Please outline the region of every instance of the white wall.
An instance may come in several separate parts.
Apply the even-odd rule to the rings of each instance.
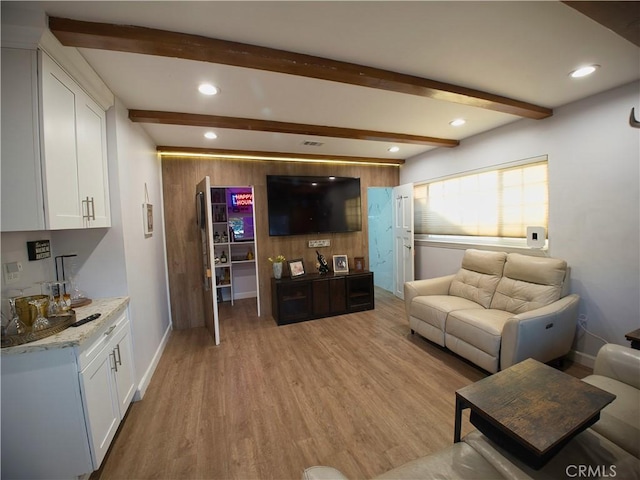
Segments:
[[[438,149],[408,160],[400,171],[400,184],[422,181],[493,165],[547,154],[549,159],[549,255],[567,260],[572,270],[572,291],[581,295],[580,312],[587,316],[589,330],[613,343],[629,345],[623,335],[640,326],[640,130],[629,127],[628,120],[632,106],[638,111],[640,103],[640,83],[633,83],[556,109],[552,117],[544,120],[522,120],[463,141],[459,147],[452,149]],[[462,252],[449,249],[417,246],[417,278],[428,278],[458,271]],[[603,342],[581,333],[574,346],[578,352],[594,356]]]
[[[116,105],[109,111],[108,120],[111,125],[115,122],[119,194],[124,245],[124,257],[132,322],[135,362],[141,393],[146,389],[164,347],[171,327],[164,236],[165,228],[163,214],[161,163],[154,144],[140,127],[129,120],[127,110],[117,98]],[[144,236],[142,205],[145,201],[145,184],[149,199],[154,209],[154,230],[152,236]]]

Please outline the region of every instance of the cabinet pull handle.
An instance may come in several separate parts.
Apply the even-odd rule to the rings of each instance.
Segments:
[[[95,208],[94,197],[91,197],[91,214],[90,219],[95,221]]]
[[[116,373],[118,371],[117,364],[115,356],[115,350],[108,355],[113,358],[113,364],[112,371],[113,369]]]
[[[82,210],[83,210],[82,214],[82,218],[85,219],[89,220],[90,219],[89,210],[89,198],[87,195],[86,199],[82,200]],[[86,206],[86,215],[85,212],[85,204]]]
[[[122,365],[120,349],[118,343],[115,350],[117,351],[118,355],[118,360],[117,358],[118,365]],[[117,372],[117,369],[116,370]]]
[[[111,326],[105,333],[105,336],[107,336],[111,334],[112,332],[116,327],[116,325]]]

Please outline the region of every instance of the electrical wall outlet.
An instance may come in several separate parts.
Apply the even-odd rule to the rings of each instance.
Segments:
[[[321,240],[311,240],[308,242],[309,248],[327,247],[330,246],[331,242],[329,239],[325,239]]]
[[[586,315],[580,315],[578,318],[578,324],[581,328],[586,329],[587,327],[587,319]]]

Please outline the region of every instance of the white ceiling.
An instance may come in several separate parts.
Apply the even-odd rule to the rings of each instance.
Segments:
[[[158,2],[31,2],[28,8],[42,8],[51,16],[96,22],[150,27],[308,54],[398,72],[476,89],[553,109],[640,78],[640,48],[562,3],[552,1],[530,2],[330,1],[248,2],[244,1]],[[127,108],[216,115],[410,134],[461,140],[516,120],[521,117],[488,110],[392,92],[272,72],[172,58],[80,48],[80,52]],[[203,127],[141,124],[157,145],[388,158],[408,158],[435,147],[401,144],[399,153],[390,154],[388,142],[367,141],[225,129],[217,129],[217,140],[205,140]],[[591,77],[575,80],[567,74],[581,64],[598,64],[602,67]],[[222,90],[216,97],[202,97],[195,88],[202,81],[210,81]],[[468,121],[463,127],[453,128],[448,122],[460,116]],[[323,142],[319,148],[301,145],[304,140]]]

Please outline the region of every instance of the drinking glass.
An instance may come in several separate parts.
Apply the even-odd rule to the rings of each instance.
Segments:
[[[37,317],[34,322],[32,326],[32,331],[38,331],[43,330],[50,327],[51,325],[48,319],[43,315],[42,308],[49,299],[37,299],[29,302],[29,304],[35,306],[37,313]]]
[[[50,281],[41,282],[41,293],[44,295],[48,295],[48,307],[47,316],[51,316],[57,314],[58,310],[58,306],[55,299],[54,288],[54,282]]]
[[[27,333],[27,326],[22,322],[17,314],[15,303],[15,298],[10,298],[9,302],[12,318],[12,319],[6,327],[6,333],[9,335],[21,335]]]

